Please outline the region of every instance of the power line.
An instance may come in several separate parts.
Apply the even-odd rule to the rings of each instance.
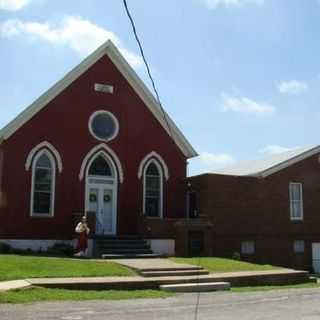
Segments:
[[[165,111],[162,105],[158,91],[156,87],[155,82],[152,76],[149,65],[146,59],[142,45],[142,44],[138,36],[135,24],[131,14],[128,7],[127,2],[126,0],[123,0],[123,2],[126,12],[131,24],[134,35],[139,47],[141,55],[147,70],[148,75],[152,85],[158,103],[163,114],[164,119],[168,128],[170,137],[174,140],[174,139],[170,125]]]

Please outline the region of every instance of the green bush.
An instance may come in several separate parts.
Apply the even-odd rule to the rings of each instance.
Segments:
[[[232,258],[234,260],[240,261],[241,260],[241,256],[239,252],[233,252],[232,255],[231,259]]]
[[[2,254],[6,254],[11,252],[12,251],[12,247],[8,244],[3,242],[0,242],[0,253]]]
[[[47,254],[57,256],[72,256],[74,253],[74,249],[72,245],[61,243],[55,243],[54,245],[48,248],[47,253]]]

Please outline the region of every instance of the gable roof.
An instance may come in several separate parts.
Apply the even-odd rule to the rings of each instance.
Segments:
[[[78,65],[68,73],[59,81],[43,94],[0,131],[0,142],[7,139],[58,95],[64,90],[74,81],[79,77],[104,55],[108,56],[120,72],[126,79],[151,112],[161,125],[171,137],[182,152],[188,159],[198,155],[191,145],[184,136],[167,113],[165,118],[162,110],[151,92],[124,58],[111,40],[108,40],[85,59]],[[166,118],[171,128],[167,127]]]
[[[270,175],[286,168],[309,157],[314,155],[320,152],[320,145],[315,145],[313,146],[307,146],[299,148],[292,149],[292,150],[277,154],[267,157],[261,159],[242,162],[236,165],[212,172],[212,173],[225,175],[242,176],[260,177],[261,178],[266,177]]]

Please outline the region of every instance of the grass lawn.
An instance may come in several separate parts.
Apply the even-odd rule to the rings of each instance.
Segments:
[[[185,263],[200,266],[206,269],[211,272],[226,272],[249,271],[254,271],[271,270],[278,269],[280,268],[270,265],[263,265],[250,263],[242,261],[235,260],[223,258],[209,257],[192,257],[190,258],[169,258],[172,260],[179,263]]]
[[[20,279],[31,278],[63,277],[87,277],[110,276],[132,276],[136,275],[135,272],[125,267],[115,263],[107,262],[98,262],[86,260],[80,260],[64,258],[52,258],[14,255],[0,255],[0,281]]]
[[[27,303],[39,301],[57,301],[68,300],[72,301],[87,300],[121,300],[128,299],[151,298],[164,298],[172,296],[173,294],[157,290],[107,290],[103,291],[83,290],[48,289],[48,288],[35,288],[5,292],[0,292],[0,303]]]
[[[243,287],[237,287],[231,288],[231,291],[234,292],[246,292],[265,291],[279,290],[286,289],[302,289],[307,288],[305,289],[312,288],[319,288],[320,290],[320,284],[318,283],[301,283],[303,284],[287,285],[265,286],[261,286]]]

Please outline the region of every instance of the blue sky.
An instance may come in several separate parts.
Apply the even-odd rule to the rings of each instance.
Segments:
[[[254,158],[300,146],[319,143],[320,102],[320,44],[319,40],[320,20],[320,0],[314,0],[166,0],[158,1],[138,0],[127,0],[132,12],[164,106],[201,156],[190,161],[189,174],[195,174],[212,170],[246,159]],[[121,48],[122,52],[145,82],[149,84],[128,20],[120,0],[97,1],[93,0],[64,1],[32,0],[0,0],[0,128],[7,123],[101,43],[110,38]]]

